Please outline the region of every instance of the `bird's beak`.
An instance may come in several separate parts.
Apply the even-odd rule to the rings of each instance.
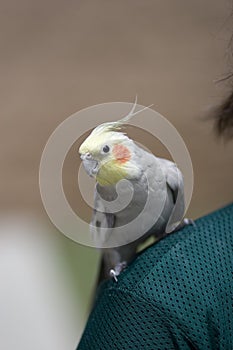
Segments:
[[[88,152],[87,154],[83,154],[79,157],[81,157],[84,168],[88,175],[92,177],[96,175],[98,171],[98,161],[97,161],[94,159],[92,157]]]

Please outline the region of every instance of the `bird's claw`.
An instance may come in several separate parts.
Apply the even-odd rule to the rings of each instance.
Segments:
[[[118,281],[117,275],[118,277],[119,275],[123,269],[127,266],[127,264],[124,260],[124,262],[118,263],[113,270],[112,268],[109,273],[110,277],[113,277],[116,282]]]
[[[111,278],[112,277],[113,277],[116,283],[118,281],[117,276],[118,276],[115,270],[113,269],[111,269],[109,273]]]
[[[184,217],[183,221],[186,227],[186,225],[189,225],[196,226],[196,225],[193,219],[185,218]]]

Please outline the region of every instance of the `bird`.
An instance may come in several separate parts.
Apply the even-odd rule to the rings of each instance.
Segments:
[[[133,140],[129,138],[123,129],[129,120],[151,106],[145,107],[135,112],[137,101],[136,99],[132,108],[125,117],[117,121],[104,123],[96,127],[83,142],[79,148],[79,153],[85,170],[88,175],[95,178],[96,182],[94,196],[93,212],[90,224],[90,233],[96,247],[102,250],[103,278],[113,278],[118,282],[118,276],[135,257],[139,244],[145,241],[148,237],[152,236],[159,239],[189,223],[190,219],[183,219],[185,210],[184,187],[183,175],[175,163],[169,160],[158,157],[141,147]]]

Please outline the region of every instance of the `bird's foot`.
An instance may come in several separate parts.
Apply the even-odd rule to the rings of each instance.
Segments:
[[[186,226],[191,225],[196,226],[195,222],[191,219],[188,218],[184,218],[180,223],[178,226],[177,225],[173,231],[174,232],[178,231]]]
[[[196,226],[195,222],[194,221],[194,220],[188,218],[184,218],[183,220],[184,226],[189,225]]]
[[[127,265],[128,264],[124,261],[125,262],[118,263],[113,270],[112,268],[109,273],[110,277],[113,277],[116,282],[118,281],[117,275],[118,277],[119,275],[120,274],[122,270],[124,270]]]

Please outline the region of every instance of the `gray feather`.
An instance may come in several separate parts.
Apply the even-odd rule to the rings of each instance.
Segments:
[[[141,229],[142,233],[146,223],[154,218],[159,213],[159,217],[149,230],[144,235],[133,240],[131,236],[135,233],[126,232],[129,237],[123,237],[119,235],[119,246],[122,238],[124,245],[113,248],[103,249],[105,264],[105,273],[123,261],[130,262],[134,256],[138,245],[151,235],[158,237],[162,237],[165,233],[169,233],[175,229],[182,220],[184,213],[184,199],[183,178],[181,172],[173,162],[156,157],[152,154],[145,151],[134,144],[134,155],[132,161],[141,167],[141,176],[131,181],[134,191],[133,198],[129,205],[125,209],[113,214],[107,212],[106,201],[111,201],[115,200],[117,195],[115,186],[107,186],[103,187],[97,184],[95,193],[93,217],[91,223],[91,231],[93,238],[97,243],[97,246],[109,246],[117,239],[112,233],[114,228],[120,227],[131,221],[141,213],[145,205],[147,199],[148,185],[147,179],[149,179],[150,185],[149,191],[153,196],[154,200],[142,217],[140,221]],[[163,202],[164,206],[161,213],[159,212],[161,202]],[[127,238],[129,243],[127,244]]]

